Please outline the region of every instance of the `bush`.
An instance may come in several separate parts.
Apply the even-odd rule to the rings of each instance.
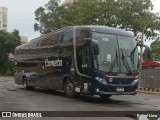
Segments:
[[[3,73],[1,74],[4,76],[13,76],[14,75],[14,71],[10,71],[8,70]]]
[[[4,61],[6,62],[1,66],[0,71],[0,75],[9,76],[13,76],[14,74],[14,63],[12,61],[6,60],[8,61]]]

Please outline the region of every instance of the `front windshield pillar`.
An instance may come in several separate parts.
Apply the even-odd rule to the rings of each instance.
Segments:
[[[90,45],[87,41],[83,41],[83,38],[88,38],[89,36],[89,34],[87,32],[89,31],[85,30],[80,30],[75,27],[73,31],[73,36],[74,40],[73,41],[74,53],[75,65],[76,71],[79,76],[87,77],[88,78],[92,78],[90,77],[91,73],[91,69],[90,71],[91,67],[90,69],[91,65],[91,60]]]

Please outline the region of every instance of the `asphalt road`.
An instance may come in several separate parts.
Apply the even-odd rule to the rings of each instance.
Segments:
[[[17,86],[19,85],[14,84],[14,78],[12,77],[0,77],[0,111],[128,111],[160,111],[160,95],[146,94],[138,93],[137,95],[133,96],[113,96],[109,99],[105,100],[103,100],[98,96],[80,96],[77,98],[69,98],[65,96],[63,92],[50,91],[41,89],[37,89],[34,91],[30,91],[24,90],[22,86]],[[29,120],[47,120],[54,119],[63,120],[61,119],[70,120],[108,120],[106,119],[115,120],[133,120],[133,118],[129,116],[130,117],[63,117],[41,118],[24,118],[22,119]],[[16,120],[18,118],[0,118],[0,120],[10,119],[14,119]],[[139,120],[148,120],[145,118],[139,118]],[[157,119],[156,117],[155,120]]]

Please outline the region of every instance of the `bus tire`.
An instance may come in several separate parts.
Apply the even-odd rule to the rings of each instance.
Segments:
[[[74,86],[73,81],[69,80],[71,79],[67,79],[64,84],[64,91],[66,96],[69,97],[73,98],[76,97],[76,92],[74,90],[75,87]]]
[[[99,96],[103,99],[107,99],[111,97],[113,95],[102,94],[100,95]]]
[[[23,88],[27,90],[34,90],[35,87],[31,86],[28,86],[27,79],[26,77],[23,77]]]

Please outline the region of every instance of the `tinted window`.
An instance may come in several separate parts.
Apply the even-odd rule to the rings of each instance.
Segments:
[[[92,38],[99,41],[100,50],[100,54],[95,56],[94,61],[95,64],[95,68],[101,70],[101,71],[112,72],[117,72],[119,71],[118,58],[118,47],[117,42],[116,35],[109,34],[103,33],[93,32],[92,34]]]
[[[64,32],[61,37],[63,37],[61,39],[62,41],[60,42],[67,43],[72,43],[73,39],[73,31],[71,30],[67,30],[69,31]]]
[[[58,33],[59,34],[55,34],[45,39],[42,39],[40,45],[41,46],[48,46],[57,44],[59,39],[60,34]]]

